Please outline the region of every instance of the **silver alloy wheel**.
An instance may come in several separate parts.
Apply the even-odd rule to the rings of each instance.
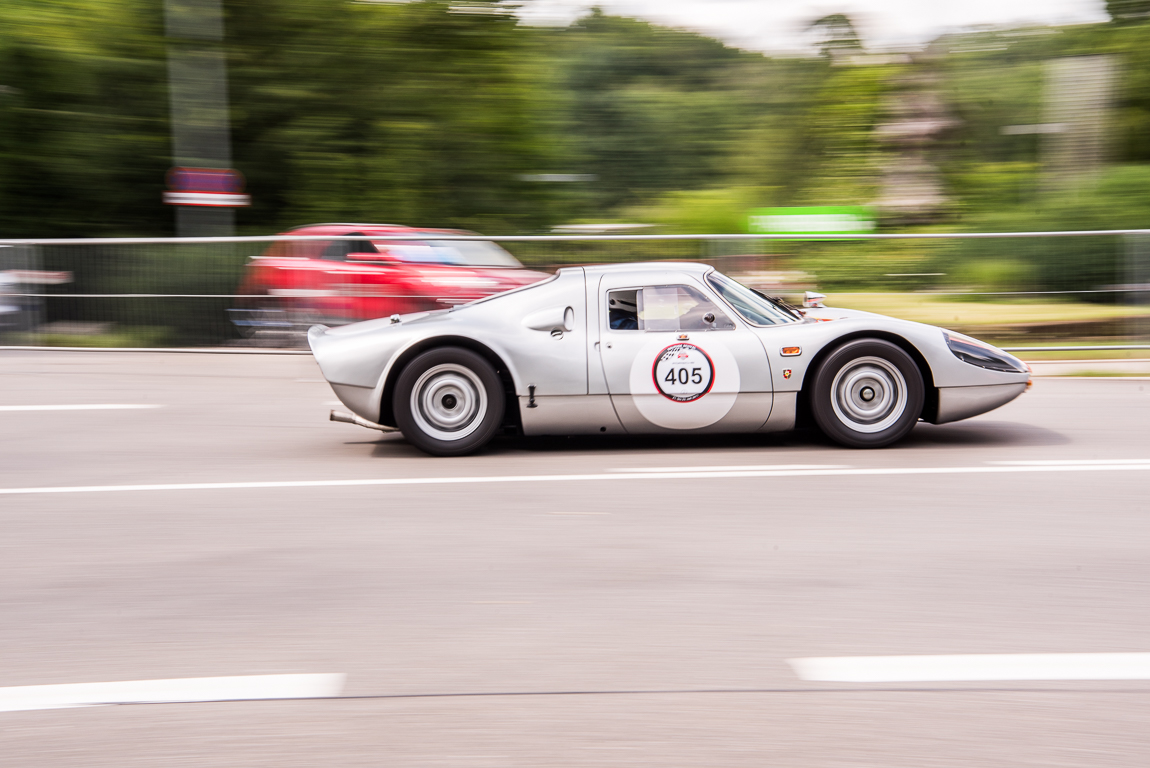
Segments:
[[[831,397],[833,410],[842,424],[853,431],[870,434],[883,431],[898,421],[905,412],[908,401],[907,384],[901,372],[890,362],[880,357],[868,356],[854,359],[837,372],[831,386]]]
[[[414,384],[411,393],[411,413],[417,425],[425,434],[438,440],[451,441],[461,440],[476,431],[482,423],[487,412],[488,404],[486,389],[477,374],[463,365],[449,363],[434,366],[423,373]]]

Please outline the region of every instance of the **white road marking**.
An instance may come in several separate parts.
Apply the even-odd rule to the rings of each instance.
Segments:
[[[1043,465],[999,466],[840,468],[835,469],[708,471],[670,473],[652,472],[496,476],[432,477],[323,480],[234,482],[40,487],[0,488],[0,495],[215,490],[352,487],[363,486],[401,486],[578,482],[649,480],[760,478],[796,477],[945,475],[1106,471],[1150,471],[1150,460],[1142,463],[1124,464]]]
[[[673,467],[643,467],[619,469],[609,469],[610,472],[647,473],[651,472],[664,473],[694,473],[712,471],[779,471],[802,470],[837,469],[849,468],[847,465],[788,464],[782,465],[741,465],[719,466]]]
[[[993,461],[987,463],[992,465],[1013,466],[1055,466],[1059,467],[1070,466],[1111,465],[1128,464],[1141,465],[1150,464],[1150,459],[1099,459],[1097,460],[1041,460],[1019,461]]]
[[[0,687],[0,712],[65,708],[119,704],[179,703],[285,699],[327,698],[340,695],[345,679],[344,674],[284,674],[270,675],[171,679],[11,687]]]
[[[0,405],[0,412],[31,411],[69,411],[92,410],[118,410],[141,409],[151,409],[163,407],[161,405],[145,404],[70,404],[66,405]]]
[[[1150,653],[1044,653],[1040,654],[999,654],[799,658],[787,660],[800,678],[808,681],[878,683],[913,682],[1118,680],[1150,680]]]

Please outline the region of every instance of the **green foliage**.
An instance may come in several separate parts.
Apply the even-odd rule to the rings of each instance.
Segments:
[[[33,236],[105,235],[156,231],[164,173],[168,165],[166,70],[160,18],[156,4],[142,0],[65,1],[46,3],[35,0],[8,0],[0,6],[0,135],[0,235]]]
[[[1041,185],[1040,166],[1036,161],[1015,160],[998,162],[984,162],[972,161],[960,164],[955,164],[949,177],[951,193],[961,201],[962,209],[968,212],[993,211],[1003,211],[1030,204],[1038,193]]]
[[[1117,160],[1129,162],[1150,162],[1150,23],[1121,27],[1112,34],[1120,46],[1120,60],[1122,67],[1122,77],[1117,106],[1115,138]]]
[[[890,73],[889,67],[829,67],[802,118],[800,133],[803,139],[799,151],[801,166],[795,169],[789,189],[790,203],[815,205],[858,204],[876,197],[879,175],[879,149],[874,137],[874,128],[879,119]]]
[[[957,265],[950,277],[952,282],[958,286],[970,286],[981,291],[1003,291],[1016,290],[1022,287],[1034,285],[1037,274],[1037,265],[1023,260],[1006,257],[992,260],[986,259],[969,260]]]
[[[1150,17],[1150,0],[1106,0],[1106,9],[1111,18],[1116,22],[1123,23],[1143,21]]]
[[[385,3],[338,0],[225,0],[233,162],[247,177],[254,204],[237,215],[242,232],[267,233],[318,220],[364,220],[468,228],[490,233],[539,232],[569,222],[623,221],[656,224],[665,232],[740,232],[748,209],[765,206],[863,204],[876,200],[894,148],[877,140],[875,128],[896,118],[899,90],[927,83],[943,100],[951,126],[924,151],[941,170],[952,218],[931,225],[937,230],[1147,227],[1150,209],[1150,24],[1140,23],[1144,0],[1108,4],[1117,23],[983,32],[944,37],[913,62],[885,63],[856,57],[860,43],[848,17],[825,17],[812,30],[851,56],[772,58],[733,49],[698,35],[595,12],[566,29],[522,27],[499,3],[443,0]],[[0,5],[0,236],[170,235],[174,216],[160,198],[170,158],[166,43],[159,0],[8,0]],[[769,252],[835,286],[930,287],[887,274],[945,271],[947,281],[984,285],[1093,286],[1121,281],[1122,244],[1081,239],[1044,243],[982,241],[955,246],[932,243],[772,244]],[[1042,122],[1046,62],[1054,57],[1111,53],[1121,66],[1109,151],[1119,167],[1053,195],[1042,175],[1043,136],[1002,129]],[[195,264],[169,262],[174,282],[163,290],[227,293],[248,253],[196,255]],[[120,290],[145,257],[124,252],[116,263],[51,253],[51,264],[73,270],[86,289]],[[593,181],[538,182],[540,174],[578,174]],[[124,317],[128,325],[157,325],[153,317]]]
[[[724,47],[717,41],[640,22],[605,16],[597,11],[569,29],[547,35],[555,42],[557,81],[554,86],[566,94],[564,138],[568,143],[568,160],[582,173],[596,175],[592,203],[600,212],[668,191],[706,187],[732,174],[731,149],[744,131],[753,127],[761,95],[755,92],[756,66],[763,69],[768,60]]]
[[[845,52],[861,50],[862,44],[851,20],[843,14],[837,13],[822,17],[810,23],[809,28],[820,34],[819,51],[825,57],[830,58]]]
[[[1077,290],[1123,283],[1127,242],[1122,236],[1050,238],[1039,240],[968,240],[949,247],[938,262],[940,271],[945,271],[960,283],[981,275],[987,282],[980,284],[1002,287],[1012,279],[1020,280],[1013,285],[1023,289]],[[1030,207],[985,212],[968,217],[963,226],[970,231],[1074,231],[1146,228],[1150,218],[1150,166],[1130,165],[1113,167],[1097,180],[1079,187],[1041,197]],[[1015,268],[1025,268],[1024,273],[1011,273]],[[1030,282],[1021,282],[1024,276],[1030,277]]]
[[[637,205],[623,210],[620,217],[625,220],[660,225],[660,232],[683,234],[709,234],[738,233],[746,231],[746,215],[764,196],[764,191],[753,188],[726,188],[668,192],[646,204]]]
[[[173,336],[170,328],[147,326],[122,326],[105,332],[93,334],[42,333],[29,335],[19,343],[41,346],[67,347],[110,348],[162,347],[173,343]]]
[[[251,183],[256,204],[241,220],[255,228],[327,220],[361,220],[466,226],[493,232],[536,228],[548,202],[519,176],[548,167],[549,143],[535,111],[541,100],[536,72],[521,65],[536,56],[531,38],[517,33],[514,19],[506,15],[452,13],[447,2],[422,2],[393,6],[315,0],[307,3],[282,0],[244,1],[228,5],[233,98],[236,154]]]

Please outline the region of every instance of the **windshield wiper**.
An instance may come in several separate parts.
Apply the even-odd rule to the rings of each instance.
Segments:
[[[791,304],[780,297],[770,296],[754,288],[750,288],[755,294],[771,303],[796,318],[800,320],[804,319],[804,315],[799,308]]]

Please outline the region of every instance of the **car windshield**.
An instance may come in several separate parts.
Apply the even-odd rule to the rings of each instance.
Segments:
[[[741,316],[752,325],[763,326],[798,322],[801,318],[755,291],[716,271],[711,271],[706,277],[708,284]]]
[[[394,241],[376,242],[377,247],[403,262],[478,267],[519,267],[523,266],[511,254],[496,244],[488,241],[452,240],[428,240],[424,241]]]

